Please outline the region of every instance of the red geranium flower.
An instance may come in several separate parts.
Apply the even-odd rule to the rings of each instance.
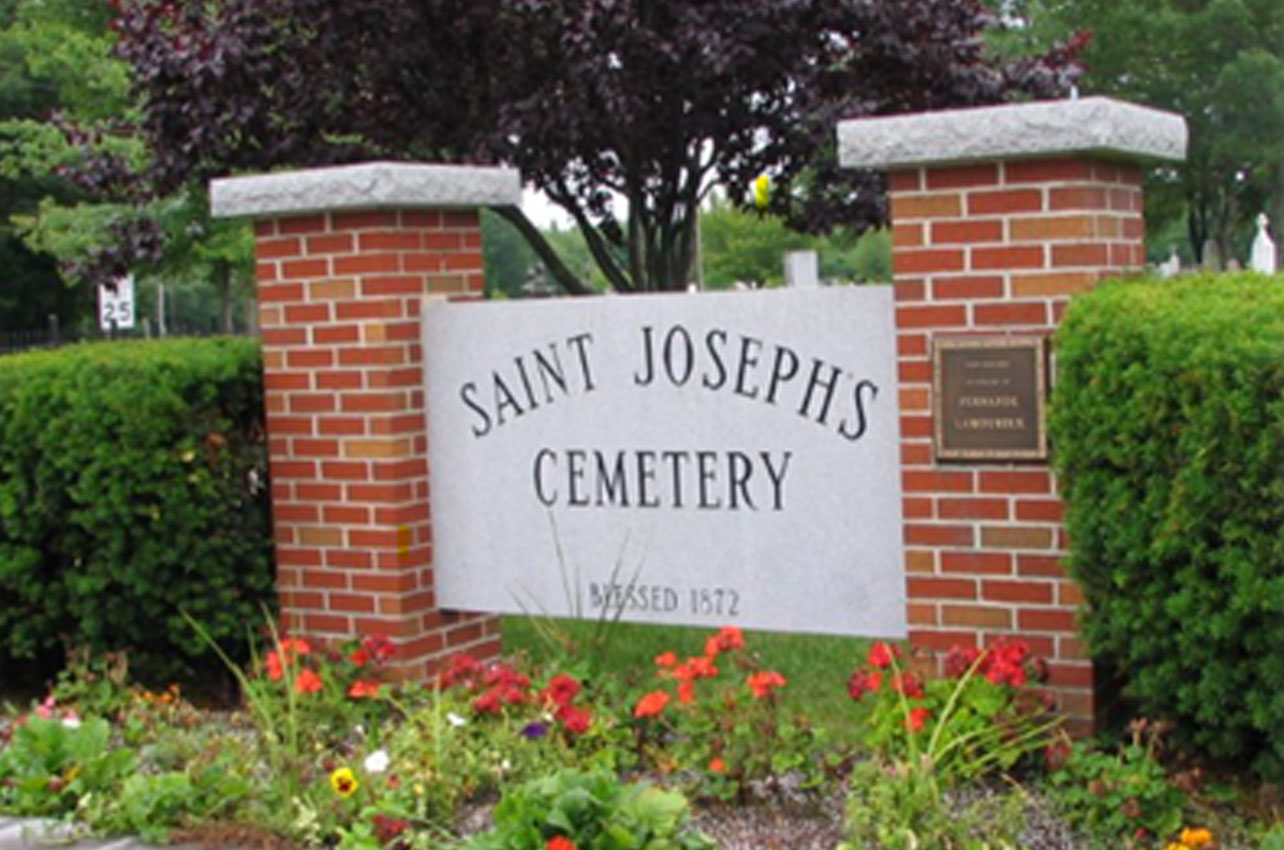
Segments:
[[[726,772],[726,765],[724,760],[719,757],[715,757],[709,762],[709,772],[721,774]]]
[[[361,650],[377,663],[382,664],[392,659],[396,651],[395,645],[387,635],[378,634],[366,637],[362,643]]]
[[[541,701],[564,707],[569,705],[580,691],[581,687],[577,680],[566,674],[558,674],[550,680],[547,687],[541,694]]]
[[[898,693],[902,694],[908,698],[922,698],[924,694],[921,683],[913,673],[905,672],[907,673],[893,675],[892,682],[892,688]]]
[[[952,646],[947,655],[944,664],[946,674],[954,678],[959,678],[968,670],[980,655],[980,651],[975,648],[963,648],[956,646]]]
[[[316,673],[305,667],[294,680],[294,689],[296,693],[314,693],[321,690],[323,683]]]
[[[898,650],[881,641],[876,641],[872,646],[869,652],[867,660],[870,665],[876,668],[882,669],[891,666],[894,657],[899,655]]]
[[[568,705],[563,707],[557,712],[556,717],[567,731],[577,735],[586,733],[590,727],[592,716],[587,710]]]
[[[563,836],[556,836],[549,839],[546,845],[546,850],[577,850],[575,844],[570,840]]]
[[[694,657],[689,660],[686,666],[689,670],[690,678],[711,678],[718,676],[718,669],[713,665],[713,661],[707,657]]]
[[[408,821],[383,814],[374,814],[371,819],[375,834],[381,844],[386,845],[398,837],[408,829],[409,825]]]
[[[786,679],[776,671],[758,671],[748,677],[747,683],[757,699],[761,699],[767,696],[775,689],[785,687]]]
[[[674,652],[668,651],[655,657],[654,663],[661,668],[673,668],[677,663],[677,658]]]
[[[448,669],[441,675],[441,683],[443,687],[448,688],[458,685],[471,689],[476,687],[484,672],[483,665],[470,655],[461,653],[452,657]]]
[[[363,680],[359,679],[352,684],[348,690],[347,695],[351,698],[357,699],[377,697],[380,689],[380,683],[373,680]]]
[[[906,718],[905,724],[908,731],[912,733],[920,730],[931,713],[929,709],[922,707],[918,707],[911,710]]]
[[[276,651],[269,651],[264,658],[265,665],[269,679],[273,681],[279,681],[284,675],[283,665],[281,660]]]
[[[685,704],[689,704],[695,700],[694,682],[688,679],[678,683],[677,693],[679,702]]]
[[[860,700],[867,690],[866,684],[868,671],[861,669],[852,673],[849,678],[847,684],[848,693],[853,700]]]
[[[741,649],[744,645],[743,635],[739,628],[732,626],[725,626],[716,634],[706,640],[705,655],[710,659],[715,658],[720,652]]]
[[[640,699],[633,712],[635,717],[640,718],[658,715],[670,701],[670,695],[664,691],[654,691],[645,695]]]
[[[499,714],[501,710],[502,706],[500,699],[500,692],[496,689],[490,689],[475,699],[472,704],[474,711],[480,714]]]

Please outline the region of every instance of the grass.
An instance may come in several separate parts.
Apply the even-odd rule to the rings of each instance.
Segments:
[[[610,674],[641,690],[651,681],[654,657],[670,649],[682,657],[702,654],[706,638],[717,630],[705,628],[618,623],[600,624],[592,621],[506,616],[502,622],[504,654],[523,653],[536,662],[572,663],[597,675]],[[869,645],[868,639],[819,635],[787,634],[746,631],[746,649],[759,656],[764,666],[782,673],[789,683],[782,695],[786,706],[801,712],[840,741],[854,741],[859,737],[858,716],[846,691],[846,679],[864,661]]]

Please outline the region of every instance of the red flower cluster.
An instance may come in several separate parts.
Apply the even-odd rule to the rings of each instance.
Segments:
[[[487,689],[473,700],[473,709],[480,714],[499,714],[504,706],[522,704],[530,700],[530,678],[517,672],[503,663],[490,665],[482,679],[482,686]]]
[[[374,814],[371,818],[371,822],[375,836],[382,847],[387,847],[410,827],[406,820],[382,814]]]
[[[460,688],[476,695],[471,706],[477,714],[500,714],[506,706],[537,704],[551,711],[555,719],[570,733],[578,735],[587,732],[593,718],[589,711],[573,704],[582,689],[581,684],[571,676],[563,673],[553,676],[542,691],[534,694],[529,677],[502,663],[485,666],[469,655],[462,654],[454,657],[439,680],[443,688]]]
[[[342,651],[347,653],[346,657],[348,662],[358,668],[356,672],[357,678],[348,688],[347,695],[353,699],[377,698],[381,685],[376,670],[383,666],[395,656],[396,648],[392,641],[385,635],[371,635],[362,639],[355,649],[346,646]],[[331,660],[338,660],[343,656],[333,653],[329,653]]]
[[[881,688],[882,675],[879,671],[871,672],[860,669],[853,672],[848,679],[847,686],[850,697],[854,700],[859,700],[868,692],[877,691]]]
[[[298,659],[311,653],[311,647],[305,640],[293,638],[282,638],[279,642],[279,651],[271,650],[265,655],[264,660],[269,679],[273,681],[280,681],[285,676],[285,667],[297,662]]]
[[[343,658],[342,653],[327,649],[318,655],[307,641],[299,638],[286,637],[279,640],[276,648],[267,652],[264,657],[264,667],[269,680],[280,681],[292,675],[291,687],[299,694],[317,693],[325,686],[321,674],[326,662],[336,662]],[[351,651],[346,658],[358,668],[381,667],[395,655],[395,646],[385,635],[375,635],[364,638],[357,649]],[[354,699],[374,697],[379,693],[380,681],[366,674],[374,671],[358,670],[359,677],[348,687],[347,695]]]
[[[952,648],[945,660],[944,669],[950,677],[961,678],[971,669],[995,685],[1020,689],[1032,679],[1038,679],[1041,661],[1032,657],[1027,643],[1003,638],[984,650]],[[909,700],[927,700],[923,682],[918,674],[902,668],[898,661],[903,655],[896,647],[877,641],[871,648],[867,658],[868,666],[852,673],[846,684],[852,700],[860,700],[867,694],[880,692],[887,686],[887,693],[896,693]],[[904,719],[905,728],[910,732],[919,731],[932,716],[931,708],[920,705],[910,707]]]
[[[726,626],[706,640],[704,655],[689,658],[685,663],[679,664],[677,655],[670,651],[658,655],[654,660],[659,669],[657,673],[663,679],[675,679],[678,683],[676,692],[679,702],[686,704],[695,701],[695,681],[704,678],[714,678],[720,674],[715,662],[720,654],[741,649],[745,646],[742,632],[738,627]],[[663,704],[656,706],[653,699],[649,707],[655,710],[639,714],[638,710],[642,708],[641,701],[635,711],[635,716],[641,717],[659,713],[664,708]],[[644,701],[655,694],[648,694]]]
[[[885,674],[879,671],[870,671],[861,669],[852,673],[848,680],[847,686],[849,694],[853,700],[860,700],[866,693],[879,691],[883,685]],[[918,676],[911,672],[898,672],[890,675],[890,688],[895,692],[909,698],[923,698],[924,694],[923,685]]]
[[[547,687],[540,694],[541,701],[546,705],[555,705],[559,707],[564,707],[570,704],[581,690],[580,684],[572,677],[566,674],[558,674],[549,680]]]
[[[747,683],[756,699],[762,699],[770,695],[775,689],[782,688],[786,685],[786,680],[780,673],[773,671],[758,671],[748,677]]]
[[[721,652],[742,649],[744,645],[743,634],[739,628],[731,626],[725,626],[717,634],[710,637],[706,640],[705,655],[711,660],[717,657]]]
[[[959,678],[975,665],[977,673],[996,685],[1007,685],[1016,689],[1024,686],[1030,678],[1027,667],[1038,669],[1039,661],[1031,657],[1028,645],[1023,641],[1001,638],[986,650],[952,647],[945,660],[945,670],[948,676]]]
[[[546,706],[554,710],[554,716],[568,732],[578,735],[587,732],[591,723],[592,715],[586,710],[571,704],[582,689],[580,683],[572,677],[564,673],[555,675],[540,694],[540,701]]]
[[[264,657],[264,665],[270,680],[279,681],[286,677],[287,671],[301,666],[293,680],[292,685],[294,692],[302,694],[314,693],[322,689],[324,683],[314,670],[301,665],[301,659],[312,652],[311,646],[304,640],[296,638],[281,638],[278,643],[278,649],[267,652]]]
[[[467,690],[476,690],[486,672],[483,665],[470,655],[462,653],[452,657],[448,668],[440,677],[440,685],[444,688],[461,687]]]
[[[848,693],[853,700],[861,700],[865,694],[881,691],[886,680],[891,691],[908,699],[922,699],[925,695],[922,680],[915,673],[900,669],[897,663],[904,656],[898,647],[880,641],[873,644],[867,656],[867,662],[873,669],[861,668],[852,673],[847,682]],[[910,709],[904,720],[906,730],[912,733],[920,730],[932,714],[930,709],[920,706]]]
[[[386,635],[372,635],[363,639],[359,647],[350,653],[349,658],[352,663],[359,667],[364,667],[372,663],[377,666],[381,666],[391,660],[395,655],[396,647]]]

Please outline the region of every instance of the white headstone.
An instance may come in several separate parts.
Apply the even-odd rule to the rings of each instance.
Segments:
[[[1181,270],[1181,265],[1177,250],[1175,246],[1170,248],[1170,255],[1168,259],[1158,265],[1157,270],[1160,277],[1166,279],[1174,276]]]
[[[1220,271],[1223,267],[1223,261],[1221,256],[1221,252],[1215,240],[1210,237],[1204,241],[1202,255],[1203,259],[1201,264],[1202,268],[1212,271]]]
[[[1277,255],[1276,246],[1267,229],[1269,220],[1265,213],[1260,213],[1256,220],[1257,230],[1251,248],[1251,254],[1249,266],[1252,270],[1267,274],[1274,274],[1276,270]]]
[[[796,289],[805,288],[815,288],[820,286],[817,251],[792,251],[785,254],[785,281],[787,287]]]
[[[436,594],[442,608],[610,617],[649,622],[888,636],[906,634],[898,436],[899,427],[893,297],[887,286],[546,300],[541,302],[425,303],[424,330]]]

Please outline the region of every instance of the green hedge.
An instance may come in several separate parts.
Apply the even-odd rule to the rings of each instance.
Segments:
[[[1086,636],[1093,654],[1121,672],[1126,692],[1147,716],[1175,719],[1179,736],[1214,756],[1254,761],[1260,771],[1277,772],[1284,763],[1284,278],[1229,274],[1178,280],[1113,283],[1073,302],[1056,337],[1058,375],[1049,426],[1072,545],[1071,569],[1087,595]]]
[[[248,339],[100,343],[0,358],[0,671],[36,668],[47,674],[67,647],[128,651],[133,669],[148,678],[182,674],[207,653],[179,614],[184,609],[229,644],[262,620],[261,603],[270,601],[273,584],[259,348]]]

